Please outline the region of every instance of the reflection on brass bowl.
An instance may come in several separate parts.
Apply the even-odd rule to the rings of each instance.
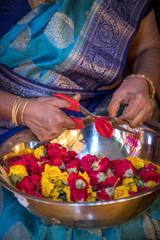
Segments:
[[[32,213],[38,216],[46,222],[53,224],[58,224],[69,227],[78,228],[102,228],[123,223],[131,219],[140,214],[148,208],[160,194],[160,187],[159,185],[149,190],[127,198],[108,201],[87,203],[87,202],[76,203],[64,202],[58,202],[31,196],[21,192],[13,187],[5,171],[2,166],[3,156],[10,152],[17,152],[26,147],[36,148],[44,143],[38,141],[34,135],[27,129],[7,140],[0,148],[0,181],[5,188],[14,193],[20,203]],[[111,139],[107,139],[97,133],[93,124],[89,125],[86,129],[67,131],[51,142],[58,142],[67,148],[67,150],[73,150],[79,153],[80,158],[87,154],[98,154],[100,151],[112,160],[118,158],[122,159],[130,155],[137,156],[150,161],[156,164],[160,165],[160,124],[148,121],[135,130],[134,134],[115,130]],[[122,125],[127,128],[130,129],[128,125]]]

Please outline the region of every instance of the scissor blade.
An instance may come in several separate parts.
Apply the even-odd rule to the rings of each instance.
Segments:
[[[81,111],[86,117],[91,116],[96,116],[90,112],[85,108],[81,105],[80,104],[80,109]]]
[[[121,131],[126,131],[124,132],[132,133],[133,135],[134,131],[126,129],[127,128],[122,127],[119,125],[115,123],[111,124],[113,125],[113,127]]]

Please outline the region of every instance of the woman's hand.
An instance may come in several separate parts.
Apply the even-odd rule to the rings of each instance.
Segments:
[[[121,85],[115,92],[108,107],[109,116],[114,117],[116,117],[121,104],[126,104],[125,110],[121,116],[120,115],[120,119],[124,119],[128,121],[131,127],[136,127],[142,122],[143,122],[151,117],[153,113],[152,105],[151,105],[149,93],[149,87],[147,81],[141,78],[137,77],[138,78],[134,77],[127,80],[121,84]]]
[[[55,97],[38,97],[40,98],[35,98],[31,99],[26,108],[24,112],[24,121],[25,125],[29,127],[33,133],[37,136],[39,140],[43,141],[47,141],[55,138],[62,133],[65,129],[75,128],[75,124],[73,120],[66,115],[62,110],[59,109],[71,106],[69,102],[65,100]]]

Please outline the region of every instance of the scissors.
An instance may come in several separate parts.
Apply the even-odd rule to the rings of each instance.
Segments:
[[[73,129],[82,129],[89,125],[89,124],[94,123],[95,123],[97,118],[99,117],[103,117],[105,120],[110,122],[114,128],[118,129],[119,130],[131,133],[133,133],[133,132],[127,129],[120,126],[121,125],[128,122],[126,121],[128,120],[120,120],[119,118],[115,117],[98,116],[93,114],[90,112],[80,104],[80,103],[73,99],[63,94],[59,93],[58,93],[54,95],[54,97],[58,97],[66,100],[71,103],[71,107],[65,108],[66,109],[72,110],[73,111],[80,112],[86,117],[83,119],[73,117],[69,117],[76,123],[76,127]]]

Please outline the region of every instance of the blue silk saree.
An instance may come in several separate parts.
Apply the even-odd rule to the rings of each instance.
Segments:
[[[24,97],[37,97],[46,96],[50,97],[59,92],[72,96],[77,92],[81,94],[81,104],[86,107],[91,111],[107,114],[106,108],[113,93],[119,85],[124,72],[125,63],[131,43],[139,28],[142,19],[151,1],[144,0],[116,1],[106,0],[58,0],[53,5],[45,4],[30,11],[27,5],[27,13],[12,26],[8,32],[4,34],[0,41],[0,89]],[[84,239],[105,240],[142,240],[146,239],[151,240],[160,239],[160,216],[159,199],[143,214],[123,224],[104,229],[72,229],[61,226],[47,226],[43,224],[39,218],[28,212],[17,200],[12,193],[0,187],[0,239],[6,240],[10,239],[57,240],[80,240]],[[14,127],[10,120],[0,119],[0,144],[13,134],[23,129]],[[107,90],[98,90],[103,87]]]

